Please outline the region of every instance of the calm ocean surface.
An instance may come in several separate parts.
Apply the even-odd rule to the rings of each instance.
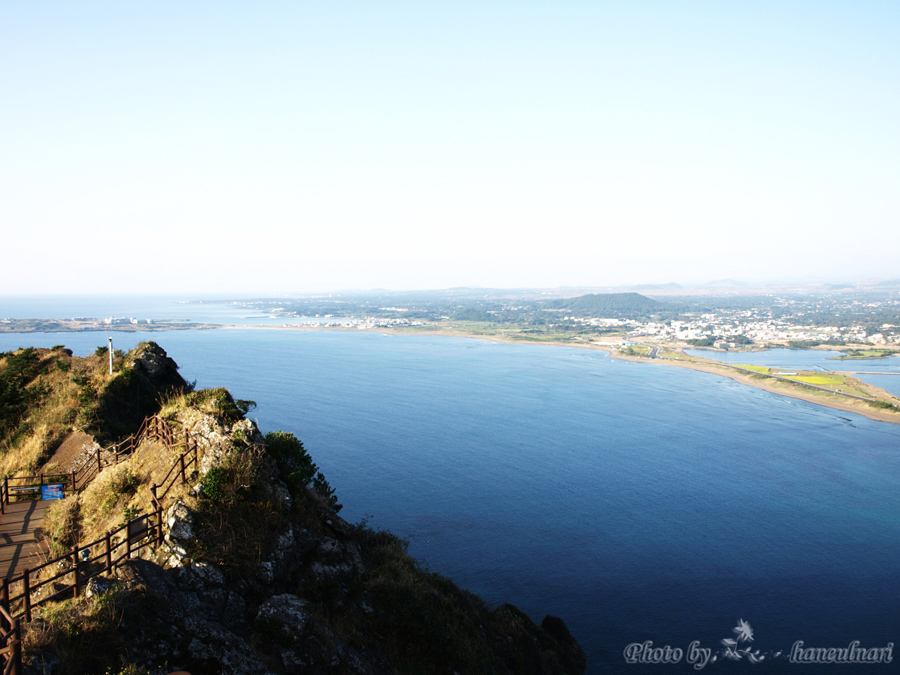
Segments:
[[[716,651],[740,618],[753,625],[756,649],[788,652],[796,639],[808,646],[842,647],[854,640],[875,648],[900,639],[900,427],[770,394],[709,374],[612,360],[602,352],[546,346],[504,345],[458,338],[390,336],[368,333],[233,330],[113,334],[116,348],[128,349],[143,338],[157,340],[200,387],[227,386],[236,397],[256,400],[260,428],[291,430],[301,438],[345,505],[342,515],[353,522],[363,518],[411,539],[410,553],[492,603],[513,602],[539,622],[546,613],[562,616],[589,656],[588,673],[696,673],[689,665],[626,665],[622,652],[629,643],[647,641],[686,649],[694,639]],[[801,666],[771,657],[761,665],[717,661],[704,672],[891,672],[895,665]],[[82,356],[106,341],[102,333],[0,335],[0,350],[63,343]],[[853,362],[854,369],[876,370],[868,362]]]

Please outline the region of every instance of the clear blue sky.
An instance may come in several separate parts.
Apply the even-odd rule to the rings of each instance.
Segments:
[[[900,276],[900,3],[892,2],[480,2],[152,2],[4,2],[0,6],[0,293],[123,292],[303,292],[352,288],[434,288],[464,285],[511,287],[706,281],[726,277],[759,280],[804,276],[838,279]]]

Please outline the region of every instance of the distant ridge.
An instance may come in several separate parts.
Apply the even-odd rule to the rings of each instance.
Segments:
[[[665,309],[667,305],[635,292],[624,292],[626,293],[589,294],[573,298],[548,301],[543,306],[548,309],[568,309],[577,314],[586,314],[613,318],[657,313]]]

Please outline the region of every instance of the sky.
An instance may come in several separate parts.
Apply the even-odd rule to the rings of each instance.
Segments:
[[[466,286],[509,288],[704,282],[724,278],[757,281],[804,278],[840,281],[900,275],[900,3],[854,1],[664,2],[539,1],[373,2],[47,2],[0,2],[0,294],[155,293],[302,293],[350,289],[427,289]]]

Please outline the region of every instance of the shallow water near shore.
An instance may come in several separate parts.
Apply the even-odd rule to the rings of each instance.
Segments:
[[[512,601],[539,622],[546,612],[562,617],[589,655],[588,673],[694,672],[690,665],[627,665],[622,654],[628,643],[647,641],[686,649],[694,639],[717,651],[741,618],[755,629],[754,646],[764,652],[788,651],[797,639],[809,646],[844,647],[853,640],[878,648],[900,638],[900,427],[772,394],[710,374],[610,359],[602,352],[559,347],[501,344],[458,338],[385,335],[374,333],[219,330],[114,334],[115,347],[126,349],[147,338],[159,342],[180,365],[183,376],[203,387],[226,386],[238,397],[258,401],[256,416],[263,431],[279,429],[296,432],[338,493],[346,519],[389,529],[410,539],[410,554],[495,604]],[[83,356],[106,342],[104,333],[0,335],[0,350],[64,343]],[[758,672],[795,672],[802,667],[771,656]],[[743,664],[717,662],[708,671],[744,670]],[[827,672],[858,672],[859,666],[827,666]],[[886,672],[891,666],[866,666],[866,672]]]

